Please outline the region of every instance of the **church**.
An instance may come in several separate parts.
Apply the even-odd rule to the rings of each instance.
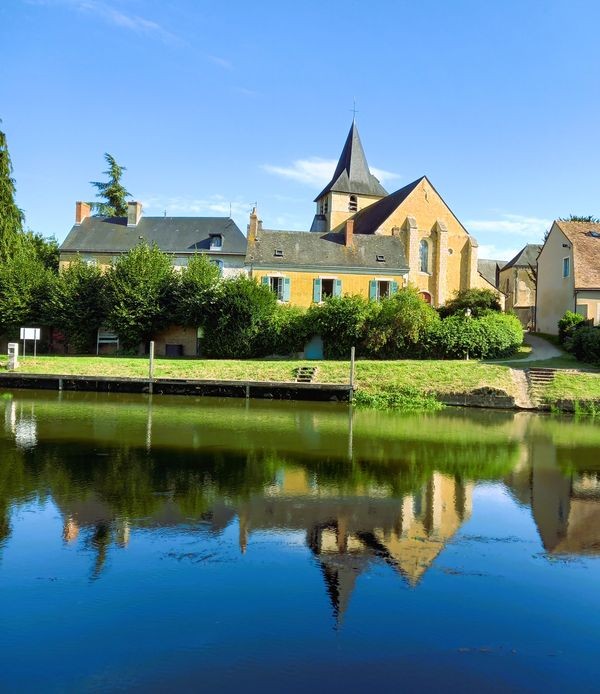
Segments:
[[[332,179],[315,199],[316,211],[310,231],[288,231],[263,228],[255,207],[251,213],[248,227],[246,264],[249,274],[274,291],[280,301],[306,307],[330,296],[361,295],[370,300],[377,300],[392,295],[401,287],[410,285],[416,287],[425,301],[439,307],[461,290],[483,288],[498,291],[478,271],[478,244],[454,214],[425,175],[389,194],[370,171],[355,121],[353,121]]]

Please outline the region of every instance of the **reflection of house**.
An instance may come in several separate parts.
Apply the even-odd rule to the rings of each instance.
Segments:
[[[499,288],[506,297],[505,308],[514,312],[525,327],[533,327],[535,320],[536,275],[537,259],[541,246],[537,244],[528,244],[513,258],[505,264],[499,271]]]
[[[425,300],[439,307],[458,290],[478,287],[494,289],[477,271],[477,242],[468,233],[427,178],[423,176],[389,195],[370,171],[356,126],[353,121],[332,179],[316,198],[316,213],[309,232],[265,230],[253,210],[248,230],[248,253],[246,261],[251,274],[276,292],[280,300],[303,306],[320,301],[327,296],[358,294],[373,300],[392,294],[398,286],[409,283],[417,287]]]
[[[394,567],[410,585],[415,585],[432,564],[447,542],[470,516],[472,505],[472,484],[435,472],[423,488],[401,498],[356,496],[352,498],[320,496],[309,478],[305,477],[303,496],[301,482],[302,473],[295,472],[291,486],[282,478],[279,487],[282,491],[287,488],[287,494],[252,497],[238,506],[240,525],[240,547],[245,551],[250,531],[276,527],[306,530],[308,545],[319,561],[337,620],[341,619],[348,604],[357,577],[374,561],[382,560]]]
[[[558,322],[566,311],[577,312],[587,319],[593,320],[595,324],[600,323],[600,223],[565,221],[557,220],[553,224],[538,257],[537,274],[536,331],[553,334],[558,334]]]
[[[574,473],[564,476],[556,462],[556,447],[551,440],[536,439],[531,443],[529,464],[528,468],[512,474],[507,482],[519,500],[530,505],[544,548],[552,554],[600,554],[600,477],[597,472],[591,473]]]

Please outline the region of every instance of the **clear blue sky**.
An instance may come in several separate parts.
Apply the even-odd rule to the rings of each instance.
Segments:
[[[89,180],[103,180],[103,152],[111,152],[127,169],[123,182],[148,214],[197,215],[228,214],[230,202],[234,218],[244,231],[250,207],[256,200],[266,227],[308,229],[314,212],[312,201],[331,172],[350,126],[353,98],[357,103],[357,121],[370,166],[384,173],[382,182],[390,192],[425,173],[481,245],[480,257],[507,257],[527,242],[538,242],[552,218],[570,213],[599,215],[600,3],[570,1],[335,1],[322,2],[163,0],[2,0],[0,7],[0,114],[13,162],[18,204],[24,209],[28,227],[63,240],[73,221],[75,200],[94,197]]]

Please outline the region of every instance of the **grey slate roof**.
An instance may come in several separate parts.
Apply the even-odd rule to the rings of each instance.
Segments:
[[[354,216],[354,230],[355,234],[374,234],[385,221],[419,184],[425,177],[420,178],[363,209]]]
[[[323,234],[298,231],[276,231],[263,229],[259,233],[255,242],[248,245],[246,265],[276,267],[281,266],[282,270],[297,267],[336,268],[340,270],[353,268],[381,272],[393,270],[408,271],[408,267],[404,253],[404,245],[399,237],[385,236],[364,236],[354,235],[351,247],[345,246],[343,233],[330,232]],[[282,251],[283,256],[275,256],[275,250]],[[383,256],[384,261],[377,261],[377,256]]]
[[[330,182],[315,199],[315,202],[331,191],[377,196],[387,196],[387,191],[382,187],[377,178],[370,173],[366,158],[355,123],[353,122],[348,135],[334,174]]]
[[[527,244],[524,248],[519,251],[516,256],[505,264],[502,269],[507,269],[513,267],[535,267],[537,262],[537,258],[542,247],[540,244]]]
[[[75,252],[88,253],[101,252],[114,253],[125,252],[136,246],[142,238],[150,244],[155,243],[162,250],[169,253],[189,253],[210,251],[210,234],[220,234],[223,238],[222,248],[218,250],[218,254],[223,255],[231,254],[246,255],[246,238],[232,219],[225,217],[142,217],[136,226],[128,227],[126,218],[87,217],[80,225],[74,225],[60,248],[60,252]]]
[[[478,259],[477,264],[477,268],[479,273],[484,279],[497,288],[498,286],[498,272],[504,265],[504,261],[500,261],[492,259]]]

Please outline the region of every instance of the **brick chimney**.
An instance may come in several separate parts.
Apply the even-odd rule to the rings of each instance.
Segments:
[[[353,245],[354,225],[354,219],[348,219],[345,223],[345,246],[349,247]]]
[[[138,202],[130,201],[128,203],[127,226],[132,227],[137,226],[141,218],[142,214],[142,204]]]
[[[80,225],[84,219],[90,216],[91,212],[91,207],[87,202],[77,201],[76,204],[75,225]]]
[[[253,207],[250,217],[249,223],[247,227],[247,239],[248,243],[253,243],[256,241],[258,233],[262,228],[262,220],[259,220],[256,207]]]

